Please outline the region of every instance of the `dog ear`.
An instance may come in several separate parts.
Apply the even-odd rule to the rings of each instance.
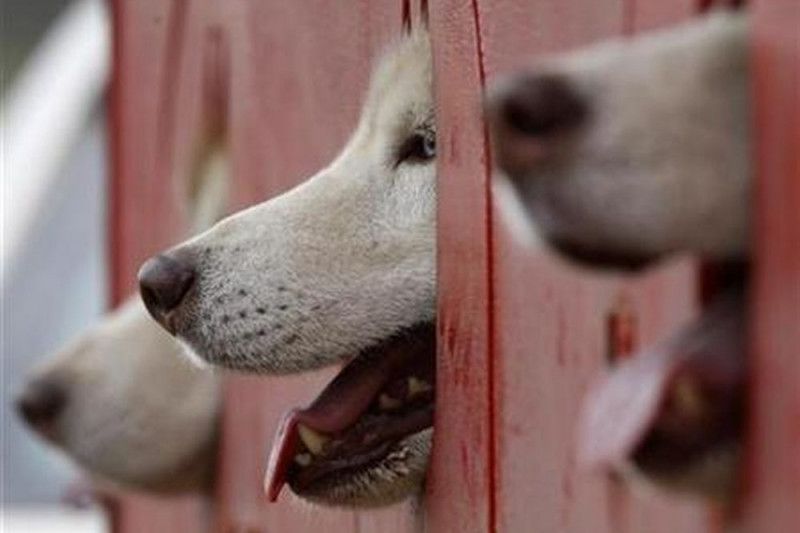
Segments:
[[[656,477],[664,469],[671,469],[670,475],[676,478],[696,460],[714,452],[714,447],[739,439],[743,415],[745,374],[745,310],[743,294],[738,293],[721,296],[698,321],[684,328],[671,338],[623,362],[591,390],[586,397],[579,429],[579,462],[589,468],[617,468],[627,462],[634,462],[644,474]]]

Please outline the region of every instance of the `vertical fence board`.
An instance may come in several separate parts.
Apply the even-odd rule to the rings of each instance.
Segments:
[[[482,78],[474,3],[454,0],[430,3],[430,20],[434,51],[435,91],[438,146],[438,288],[439,294],[436,428],[432,468],[429,475],[426,505],[430,530],[437,532],[487,532],[493,529],[491,426],[491,386],[489,262],[488,157],[480,108]]]
[[[743,506],[746,531],[776,533],[796,531],[800,522],[800,360],[797,353],[800,342],[800,149],[800,4],[793,0],[781,1],[753,1],[753,43],[752,47],[756,135],[755,142],[756,186],[755,271],[752,322],[753,367],[751,410],[751,447],[748,465],[749,486]]]
[[[114,78],[111,98],[112,170],[110,222],[111,228],[112,293],[114,302],[119,302],[135,288],[135,274],[139,264],[152,253],[181,235],[184,223],[175,207],[177,203],[167,181],[156,176],[155,167],[157,148],[153,133],[158,129],[159,99],[154,95],[160,95],[169,90],[163,84],[165,66],[162,57],[169,45],[167,22],[170,18],[169,5],[161,1],[133,2],[118,0],[113,4],[115,50],[114,57]],[[159,218],[164,229],[156,228],[146,220]],[[146,131],[149,135],[137,134]]]
[[[113,304],[120,303],[135,287],[135,272],[145,258],[183,235],[187,227],[185,216],[186,203],[179,198],[185,183],[172,179],[175,175],[172,154],[164,151],[163,146],[177,147],[182,141],[170,125],[182,115],[184,125],[197,124],[202,113],[191,105],[197,101],[191,97],[200,87],[194,78],[200,71],[189,68],[198,58],[197,54],[183,46],[183,39],[196,31],[204,17],[203,10],[157,1],[136,1],[115,0],[112,4],[114,39],[114,69],[110,100],[112,171],[109,202],[110,252]],[[113,518],[114,530],[121,532],[162,531],[205,531],[209,522],[207,503],[202,497],[158,498],[130,494],[122,497]]]

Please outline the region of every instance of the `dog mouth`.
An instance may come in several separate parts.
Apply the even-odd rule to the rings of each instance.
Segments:
[[[652,255],[627,251],[625,252],[578,244],[573,243],[566,239],[551,237],[549,239],[550,246],[574,264],[585,267],[634,272],[642,270],[658,261],[660,257],[654,254]]]
[[[342,487],[362,474],[384,467],[387,460],[402,461],[404,453],[401,443],[433,426],[435,390],[435,363],[436,343],[435,328],[432,323],[423,323],[407,329],[363,351],[347,363],[311,404],[305,409],[294,408],[286,414],[278,428],[269,459],[264,491],[270,501],[275,501],[286,483],[299,495],[313,495],[314,499],[326,500],[326,494],[342,493]],[[401,466],[398,471],[402,474],[409,470]]]
[[[722,287],[700,317],[665,340],[622,362],[590,391],[584,401],[583,419],[580,424],[580,460],[586,467],[615,469],[632,463],[642,473],[665,486],[725,501],[734,492],[737,480],[741,443],[746,421],[747,356],[746,326],[748,313],[746,283],[739,265],[725,265],[729,271],[717,273]]]

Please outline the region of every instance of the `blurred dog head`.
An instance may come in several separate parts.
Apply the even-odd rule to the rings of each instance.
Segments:
[[[486,108],[492,128],[496,163],[504,172],[525,215],[527,225],[558,250],[578,261],[617,267],[636,267],[673,252],[690,251],[721,260],[746,254],[748,239],[750,176],[747,88],[746,16],[720,13],[674,28],[633,38],[620,39],[549,59],[497,82],[490,91]]]
[[[693,252],[715,261],[739,260],[747,256],[749,235],[750,172],[747,91],[746,16],[738,14],[717,14],[678,27],[630,39],[620,39],[543,61],[494,85],[486,106],[493,133],[493,153],[505,176],[496,187],[513,228],[545,241],[571,259],[593,266],[636,269],[675,252]],[[744,416],[746,303],[743,278],[737,278],[698,319],[665,340],[622,362],[589,392],[585,401],[580,439],[581,455],[586,465],[635,471],[672,489],[725,499],[735,490]]]
[[[719,295],[699,319],[679,330],[669,338],[619,363],[613,371],[595,384],[584,401],[583,417],[580,426],[580,456],[585,466],[631,470],[670,489],[725,500],[732,496],[736,487],[744,421],[746,379],[745,335],[747,316],[743,286],[733,286]]]
[[[179,356],[180,346],[153,322],[137,298],[130,301],[46,362],[32,374],[17,400],[18,410],[27,423],[41,436],[64,452],[95,479],[142,490],[161,492],[203,491],[208,488],[213,477],[221,396],[219,377],[198,371]]]

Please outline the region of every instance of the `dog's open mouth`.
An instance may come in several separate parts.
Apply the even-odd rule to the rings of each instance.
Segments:
[[[349,362],[307,408],[289,411],[279,426],[270,456],[264,489],[270,501],[275,501],[285,483],[289,483],[295,493],[318,495],[359,474],[377,467],[395,455],[403,455],[397,446],[405,439],[433,426],[436,340],[434,324],[420,324],[364,351]]]

